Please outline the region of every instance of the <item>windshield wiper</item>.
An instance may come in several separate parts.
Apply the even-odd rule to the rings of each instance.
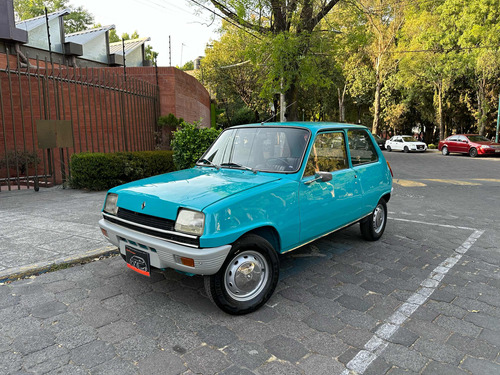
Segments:
[[[205,164],[209,164],[207,165],[216,168],[218,171],[220,168],[221,167],[215,164],[211,161],[207,159],[203,158],[201,158],[197,160],[196,164],[202,163]]]
[[[227,162],[225,163],[221,163],[220,167],[229,167],[240,168],[251,171],[255,174],[258,171],[250,167],[244,166],[240,164],[232,162]]]

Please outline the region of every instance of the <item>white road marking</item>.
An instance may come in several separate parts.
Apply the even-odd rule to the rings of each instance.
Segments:
[[[412,315],[419,307],[423,305],[438,287],[440,282],[454,265],[455,265],[485,231],[471,228],[439,224],[392,218],[394,220],[445,227],[448,228],[472,230],[474,232],[459,247],[454,250],[455,253],[438,265],[420,285],[420,288],[401,305],[377,330],[370,340],[364,345],[364,349],[357,353],[355,357],[346,364],[346,368],[341,375],[363,374],[367,369],[387,347],[390,339],[397,331]]]

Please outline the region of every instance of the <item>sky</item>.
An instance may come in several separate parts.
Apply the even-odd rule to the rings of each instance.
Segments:
[[[220,25],[220,19],[217,19],[212,23],[209,11],[204,11],[200,14],[194,14],[200,10],[192,1],[184,0],[70,0],[69,4],[76,7],[81,5],[94,16],[94,22],[104,26],[114,24],[119,37],[125,32],[130,35],[136,30],[140,37],[150,37],[151,39],[147,44],[151,45],[154,51],[158,52],[158,66],[169,66],[169,35],[171,38],[171,62],[173,66],[181,66],[199,56],[203,56],[207,43],[218,38],[217,29]]]

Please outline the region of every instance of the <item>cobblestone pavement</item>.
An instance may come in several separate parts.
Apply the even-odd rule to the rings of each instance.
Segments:
[[[101,374],[288,374],[415,374],[500,374],[500,284],[498,234],[496,230],[450,225],[448,220],[422,215],[417,218],[392,212],[383,238],[377,242],[366,242],[361,239],[358,226],[351,227],[281,257],[281,275],[277,290],[266,306],[247,316],[231,316],[219,311],[205,296],[202,277],[188,277],[172,271],[146,278],[127,269],[119,256],[10,283],[0,287],[0,373]]]

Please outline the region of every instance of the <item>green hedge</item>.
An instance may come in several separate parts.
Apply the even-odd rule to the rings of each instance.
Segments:
[[[79,189],[100,190],[106,190],[112,187],[128,182],[168,172],[175,170],[172,151],[144,151],[140,152],[98,153],[87,153],[73,154],[71,157],[71,179],[70,183],[71,187]]]

